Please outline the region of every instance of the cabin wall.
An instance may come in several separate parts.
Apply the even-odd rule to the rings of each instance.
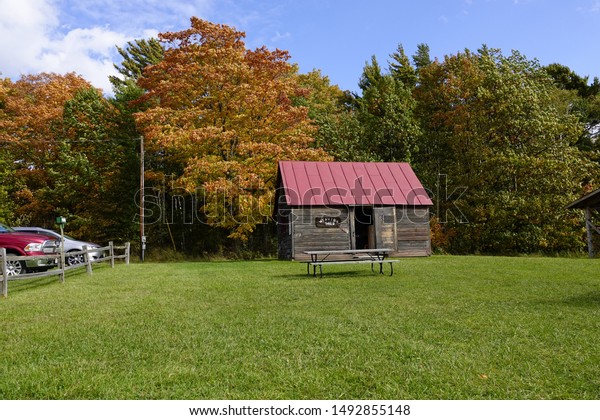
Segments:
[[[278,258],[286,260],[306,261],[310,258],[303,252],[310,250],[322,250],[353,249],[352,232],[354,228],[354,218],[353,208],[341,207],[296,207],[280,206],[277,217],[278,227]],[[390,255],[396,257],[408,257],[427,256],[431,255],[430,226],[429,222],[430,216],[428,207],[408,207],[399,206],[393,207],[375,208],[374,216],[382,219],[383,223],[372,233],[379,236],[372,247],[396,248]],[[395,212],[395,225],[393,218]],[[389,222],[392,217],[391,227]]]
[[[392,255],[397,256],[431,256],[430,223],[429,207],[396,207],[396,223],[397,245],[397,251]]]
[[[333,208],[329,207],[299,207],[291,209],[292,231],[292,245],[293,249],[292,256],[293,260],[304,261],[310,259],[304,252],[311,250],[326,250],[349,249],[351,248],[350,226],[348,214],[348,209],[344,207]]]

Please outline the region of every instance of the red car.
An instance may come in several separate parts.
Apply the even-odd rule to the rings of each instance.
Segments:
[[[39,259],[22,261],[20,260],[11,260],[9,256],[43,256],[56,253],[57,248],[57,244],[55,239],[45,235],[17,232],[7,226],[0,224],[0,248],[5,248],[8,257],[6,263],[8,275],[17,275],[25,273],[29,271],[37,271],[46,270],[56,266],[58,262],[53,258]],[[0,265],[0,273],[2,268]]]

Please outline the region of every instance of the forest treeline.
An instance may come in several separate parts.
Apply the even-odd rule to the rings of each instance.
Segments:
[[[428,45],[421,44],[410,58],[400,44],[382,64],[373,55],[358,77],[358,92],[342,91],[317,69],[302,75],[287,52],[262,48],[249,50],[244,43],[245,34],[233,28],[192,17],[190,29],[160,34],[157,39],[137,40],[117,48],[123,60],[115,65],[120,77],[111,77],[113,92],[107,95],[76,74],[40,74],[0,80],[0,221],[12,225],[52,226],[57,215],[68,217],[67,232],[82,239],[139,242],[140,146],[143,141],[145,170],[145,228],[149,250],[172,249],[187,255],[231,254],[243,257],[274,254],[277,246],[272,212],[278,160],[409,161],[434,201],[431,220],[433,249],[453,253],[579,253],[585,245],[582,215],[564,206],[600,184],[600,82],[576,74],[563,64],[542,65],[514,51],[509,55],[483,45],[478,51],[465,50],[441,59],[430,57]]]

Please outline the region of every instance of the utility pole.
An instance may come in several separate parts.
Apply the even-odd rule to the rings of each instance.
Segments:
[[[140,207],[140,239],[141,249],[140,258],[141,262],[144,262],[145,256],[146,243],[145,228],[145,222],[144,218],[145,214],[145,189],[144,191],[145,185],[144,148],[144,140],[143,136],[140,136]]]

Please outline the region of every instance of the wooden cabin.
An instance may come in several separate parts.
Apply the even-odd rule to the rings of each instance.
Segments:
[[[391,256],[430,256],[431,249],[429,219],[432,202],[423,186],[408,163],[356,162],[324,162],[280,161],[278,171],[275,213],[278,226],[278,254],[280,259],[304,261],[308,259],[305,250],[322,250],[392,248]]]

